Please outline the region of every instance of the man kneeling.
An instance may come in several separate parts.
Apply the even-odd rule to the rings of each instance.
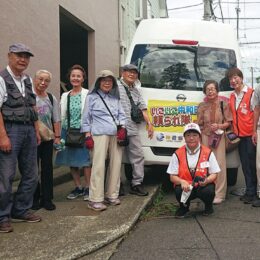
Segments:
[[[175,216],[177,218],[184,218],[189,211],[190,201],[196,198],[201,199],[205,205],[205,209],[202,215],[209,215],[213,213],[213,201],[215,194],[215,186],[214,182],[220,169],[215,156],[211,150],[205,146],[201,144],[201,132],[199,126],[193,122],[185,126],[183,135],[185,140],[185,145],[176,150],[172,156],[167,172],[170,176],[170,180],[174,183],[176,198],[180,204],[180,208],[176,211]]]

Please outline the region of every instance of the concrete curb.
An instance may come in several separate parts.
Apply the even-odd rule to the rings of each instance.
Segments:
[[[159,190],[159,186],[156,186],[149,190],[149,195],[146,197],[142,197],[145,198],[137,211],[132,215],[130,220],[127,222],[123,223],[120,227],[120,228],[114,230],[114,233],[109,235],[104,239],[103,240],[99,240],[99,243],[94,243],[90,244],[87,249],[86,247],[85,253],[77,255],[75,259],[78,257],[80,257],[93,253],[102,248],[108,245],[123,236],[130,232],[131,230],[137,222],[140,217],[140,216],[144,210],[148,208],[151,204],[153,200],[153,198],[157,195]]]
[[[30,252],[30,259],[40,260],[49,259],[77,259],[81,257],[85,257],[107,246],[127,234],[135,225],[143,211],[151,204],[159,189],[159,185],[149,185],[145,187],[150,194],[145,197],[141,197],[133,195],[127,195],[121,198],[122,202],[120,206],[109,206],[107,210],[103,212],[95,212],[87,208],[86,202],[81,199],[72,202],[67,200],[55,201],[57,209],[52,212],[42,209],[37,212],[44,220],[36,224],[32,223],[13,223],[14,232],[5,235],[5,239],[1,240],[1,247],[5,249],[0,252],[0,259],[12,259],[23,260],[28,259],[28,252]],[[61,189],[68,184],[64,184],[56,188]]]

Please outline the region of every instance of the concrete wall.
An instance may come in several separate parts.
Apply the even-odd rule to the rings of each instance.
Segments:
[[[1,41],[0,56],[0,69],[3,69],[7,63],[8,46],[13,43],[18,42],[24,43],[30,47],[35,55],[31,60],[27,73],[34,75],[35,71],[43,68],[53,72],[53,80],[50,89],[58,98],[60,93],[60,36],[59,13],[61,8],[69,15],[89,31],[88,37],[89,41],[87,46],[88,50],[88,81],[90,86],[94,82],[95,77],[99,70],[106,68],[118,73],[118,69],[120,56],[119,49],[118,0],[54,0],[10,0],[6,1],[0,1],[0,18],[1,24],[0,37]]]

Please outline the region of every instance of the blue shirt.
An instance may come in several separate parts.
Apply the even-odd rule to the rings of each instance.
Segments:
[[[103,93],[100,89],[98,92],[102,97],[110,110],[116,121],[116,124],[114,121],[106,107],[96,92],[91,93],[87,96],[82,118],[81,132],[91,132],[92,135],[116,135],[117,131],[117,125],[121,125],[125,126],[126,117],[122,107],[119,99],[112,95],[108,93],[108,94]]]

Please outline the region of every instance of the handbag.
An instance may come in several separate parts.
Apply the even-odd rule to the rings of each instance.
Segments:
[[[70,125],[70,115],[69,111],[70,105],[70,94],[69,92],[67,99],[67,114],[68,126],[65,139],[65,146],[77,148],[82,148],[84,147],[85,139],[85,134],[80,132],[80,129],[78,128],[71,128]]]
[[[231,130],[233,129],[227,129],[225,133],[226,145],[226,152],[228,153],[234,151],[238,146],[240,142],[240,138]]]
[[[117,132],[121,130],[120,129],[123,127],[121,125],[117,125],[116,121],[113,115],[108,107],[106,103],[102,97],[98,92],[96,92],[99,96],[107,109],[115,124],[117,128]],[[129,140],[127,135],[127,131],[125,128],[126,133],[125,138],[126,139],[122,140],[117,139],[117,142],[119,146],[128,146],[129,142]],[[118,134],[117,135],[118,137]]]
[[[49,141],[53,139],[54,139],[54,132],[43,123],[42,121],[38,120],[39,132],[40,136],[42,141]]]
[[[145,120],[144,119],[142,111],[142,110],[137,106],[141,103],[135,104],[133,99],[129,90],[126,86],[124,86],[126,93],[130,101],[131,107],[131,117],[132,121],[134,121],[136,123],[140,123]]]
[[[54,139],[55,135],[53,131],[53,130],[48,127],[39,119],[38,122],[39,129],[39,133],[41,138],[41,141],[49,141]],[[47,94],[51,103],[51,104],[53,108],[53,97],[51,93],[47,92]],[[53,118],[51,118],[52,124],[53,126]]]
[[[233,132],[232,127],[231,125],[230,127],[225,130],[225,137],[226,149],[226,153],[232,152],[233,151],[238,147],[240,140],[240,138]],[[224,118],[224,114],[223,101],[220,102],[221,110]]]
[[[76,128],[68,128],[67,130],[65,142],[65,146],[81,148],[84,147],[84,143],[85,139],[84,133],[82,133],[81,134],[80,129]]]
[[[216,149],[218,146],[222,137],[222,134],[220,134],[220,135],[213,132],[213,134],[212,132],[208,139],[208,144],[210,148]]]

